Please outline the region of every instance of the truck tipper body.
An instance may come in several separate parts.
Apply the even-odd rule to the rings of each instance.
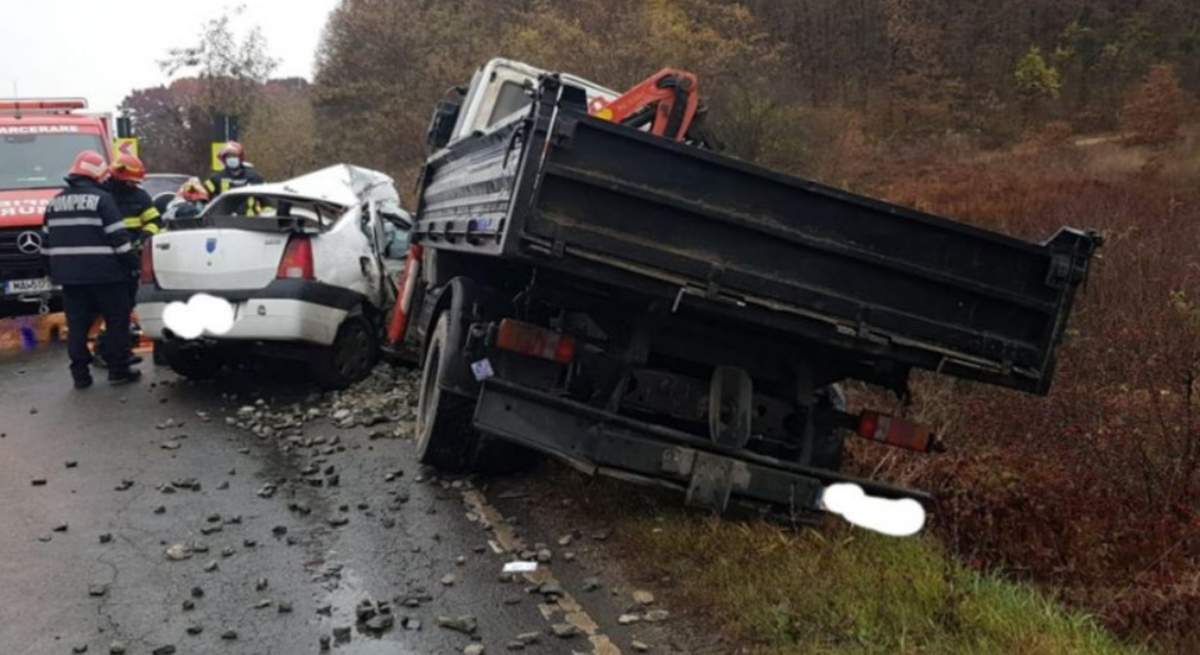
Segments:
[[[60,293],[51,285],[40,252],[44,211],[47,203],[65,186],[64,178],[75,156],[81,151],[91,149],[108,158],[110,143],[109,118],[105,115],[80,113],[87,105],[82,99],[0,99],[0,318],[57,310],[61,306]]]
[[[558,457],[584,471],[680,489],[691,504],[722,510],[732,502],[764,504],[801,513],[819,510],[825,486],[851,481],[877,497],[927,499],[924,493],[840,474],[843,439],[850,434],[924,452],[938,448],[929,431],[904,419],[870,411],[848,412],[838,382],[854,380],[880,385],[907,399],[909,375],[914,368],[1037,394],[1047,394],[1054,374],[1055,350],[1099,239],[1091,232],[1065,228],[1042,243],[1031,243],[921,212],[848,193],[589,115],[588,105],[615,92],[567,76],[539,74],[515,62],[495,60],[481,70],[463,99],[440,104],[431,127],[432,153],[422,172],[414,233],[414,265],[400,306],[410,321],[403,338],[423,359],[417,447],[424,462],[454,470],[500,466],[523,447]],[[489,116],[474,103],[503,96],[507,75],[525,96],[504,114]]]

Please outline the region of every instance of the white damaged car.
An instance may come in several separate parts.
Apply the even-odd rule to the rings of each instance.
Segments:
[[[223,365],[259,355],[307,360],[315,379],[325,387],[339,388],[365,377],[377,360],[382,323],[397,294],[392,275],[403,267],[412,220],[402,208],[392,179],[382,172],[341,164],[283,182],[236,189],[219,196],[195,219],[175,221],[144,248],[136,312],[144,332],[155,341],[156,357],[184,377],[200,379],[216,376]],[[226,315],[217,333],[206,327],[184,337],[172,330],[170,319],[183,311],[178,304],[168,313],[170,303],[186,303],[196,294],[206,294],[227,300],[232,307],[232,324]]]

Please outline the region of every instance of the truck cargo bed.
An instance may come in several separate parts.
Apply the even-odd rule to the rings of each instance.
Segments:
[[[917,211],[855,195],[590,117],[577,90],[548,78],[542,82],[527,119],[450,145],[426,165],[416,234],[433,247],[518,260],[602,282],[637,280],[642,291],[664,298],[673,308],[734,318],[866,361],[882,360],[1044,394],[1053,378],[1055,347],[1062,337],[1075,295],[1099,241],[1094,234],[1065,228],[1042,244],[1031,243]]]

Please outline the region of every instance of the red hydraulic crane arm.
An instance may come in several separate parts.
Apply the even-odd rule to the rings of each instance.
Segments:
[[[698,78],[692,73],[676,69],[664,68],[611,101],[595,98],[588,109],[593,116],[614,122],[636,127],[651,124],[650,133],[680,142],[684,141],[696,117],[700,104]]]

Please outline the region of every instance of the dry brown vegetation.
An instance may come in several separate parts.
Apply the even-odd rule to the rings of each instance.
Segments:
[[[951,550],[973,565],[1036,581],[1068,601],[1095,613],[1122,635],[1149,638],[1188,653],[1200,647],[1200,507],[1200,432],[1197,375],[1200,358],[1200,254],[1200,178],[1179,163],[1198,156],[1193,142],[1174,140],[1172,146],[1123,171],[1113,166],[1115,146],[1025,147],[978,162],[924,160],[895,166],[876,187],[884,197],[1030,239],[1046,238],[1064,223],[1101,229],[1108,240],[1082,294],[1060,355],[1057,383],[1047,399],[965,384],[949,384],[926,375],[919,381],[916,414],[940,426],[952,448],[951,454],[920,460],[856,448],[860,464],[929,488],[939,496],[934,528]]]

